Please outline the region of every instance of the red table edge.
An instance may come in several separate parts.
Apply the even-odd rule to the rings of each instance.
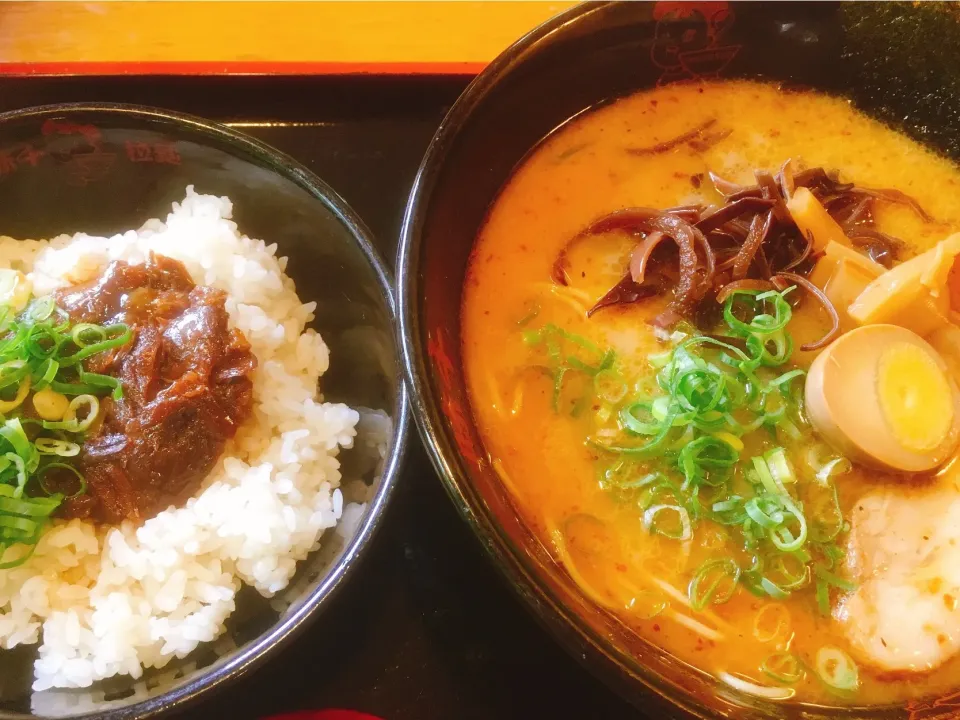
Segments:
[[[269,716],[261,720],[382,720],[375,716],[356,711],[339,709],[326,709],[315,711],[297,711],[280,715]]]
[[[367,74],[388,75],[476,75],[486,66],[484,62],[336,62],[314,61],[154,61],[132,62],[123,61],[31,62],[0,62],[0,76],[50,76],[73,75],[100,76],[127,75],[347,75]]]

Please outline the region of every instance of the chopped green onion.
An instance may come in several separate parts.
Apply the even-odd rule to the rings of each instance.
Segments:
[[[814,542],[824,543],[832,541],[839,535],[843,528],[844,522],[835,485],[822,485],[818,482],[809,484],[805,498],[805,506],[808,510],[811,519],[810,532],[810,537]]]
[[[767,461],[761,456],[752,457],[753,468],[765,490],[772,495],[788,495],[784,486],[776,480],[770,471]]]
[[[789,437],[794,440],[798,440],[802,437],[802,433],[795,423],[785,417],[781,417],[776,423],[776,427],[784,432]]]
[[[775,482],[777,482],[781,487],[796,482],[796,477],[790,465],[783,448],[778,447],[768,452],[764,456],[768,469]]]
[[[807,524],[804,514],[788,496],[780,497],[783,508],[786,512],[783,524],[769,531],[769,536],[774,545],[783,552],[793,552],[801,548],[806,541],[808,533]],[[785,525],[791,515],[797,523],[796,535]]]
[[[627,387],[626,383],[620,374],[615,370],[609,368],[596,372],[593,380],[596,393],[599,398],[610,403],[616,403],[623,399],[627,392]]]
[[[58,362],[52,358],[48,358],[42,362],[32,375],[33,381],[33,387],[35,391],[41,390],[49,386],[56,376],[59,370],[60,366]]]
[[[3,532],[0,532],[0,570],[15,568],[25,563],[33,554],[36,547],[36,543],[22,543],[18,540],[3,541]],[[9,559],[7,552],[13,543],[19,543],[20,550],[21,554],[13,559]],[[26,546],[26,550],[22,549]]]
[[[107,339],[107,334],[104,328],[100,326],[87,323],[79,323],[73,327],[71,334],[71,338],[77,347],[82,348],[92,344],[102,342]]]
[[[829,586],[827,582],[819,578],[817,578],[815,595],[817,602],[818,609],[821,615],[826,616],[830,615],[830,605]]]
[[[714,485],[725,480],[725,471],[736,463],[739,458],[739,454],[731,445],[724,441],[711,436],[703,436],[683,446],[678,457],[679,467],[685,478],[685,485],[700,484]]]
[[[546,354],[546,365],[539,365],[554,381],[552,400],[554,412],[560,413],[565,381],[569,373],[574,372],[595,379],[597,375],[614,367],[615,355],[612,350],[602,351],[587,339],[564,330],[553,324],[546,324],[538,330],[525,330],[523,334],[524,342],[532,348]],[[589,401],[587,394],[583,392],[579,398],[572,402],[570,414],[577,417]],[[592,386],[596,388],[598,383],[594,382]],[[627,391],[624,384],[623,395]],[[87,348],[78,352],[86,352]]]
[[[0,429],[0,437],[8,443],[19,457],[26,460],[32,458],[34,451],[33,445],[31,444],[24,431],[19,418],[10,418],[4,424]]]
[[[817,674],[824,683],[830,688],[844,692],[855,691],[859,685],[859,674],[857,665],[847,654],[838,648],[826,645],[818,650],[815,661]]]
[[[28,498],[18,496],[19,488],[15,489],[11,485],[0,484],[0,569],[8,569],[21,565],[32,556],[47,519],[63,500],[61,494],[43,498]],[[16,544],[20,549],[9,552]]]
[[[835,587],[844,592],[853,592],[857,588],[856,584],[831,572],[820,564],[814,567],[814,574],[816,578],[816,596],[818,608],[822,615],[828,616],[830,612],[830,588]]]
[[[75,396],[103,392],[104,388],[93,385],[77,382],[69,382],[52,381],[49,386],[50,389],[61,394],[69,396]]]
[[[38,324],[31,327],[24,341],[23,345],[29,355],[34,358],[42,361],[57,355],[64,340],[55,329],[46,324]]]
[[[842,457],[838,457],[831,460],[818,469],[816,475],[817,479],[822,483],[826,484],[832,476],[842,474],[849,472],[852,468],[850,461],[846,458]]]
[[[57,439],[45,438],[36,438],[35,445],[38,451],[42,454],[55,455],[63,457],[73,457],[78,455],[81,449],[79,444],[72,442]]]
[[[627,455],[635,457],[653,456],[661,453],[663,449],[664,441],[672,428],[672,418],[667,422],[663,424],[658,435],[642,445],[638,446],[622,446],[602,444],[595,441],[590,441],[590,445],[597,449],[610,453],[621,455]]]
[[[30,373],[30,369],[26,362],[18,359],[5,362],[0,365],[0,390],[12,385],[17,384]]]
[[[831,477],[844,468],[843,462],[834,463],[816,482],[809,473],[799,473],[797,462],[808,424],[803,408],[803,369],[787,366],[795,345],[787,328],[793,313],[785,292],[738,290],[723,303],[724,328],[719,334],[701,335],[694,328],[673,338],[673,348],[646,357],[654,372],[654,384],[644,378],[631,385],[610,362],[611,353],[552,325],[524,332],[525,341],[546,359],[543,365],[555,382],[554,407],[575,393],[569,373],[578,373],[598,400],[597,433],[586,444],[596,452],[601,487],[639,508],[646,531],[684,542],[692,537],[701,520],[713,521],[753,561],[752,567],[741,569],[738,547],[729,548],[730,555],[707,558],[687,587],[694,608],[725,600],[741,585],[756,595],[779,600],[815,584],[818,603],[829,605],[829,589],[836,586],[837,536],[846,528]]]
[[[23,314],[23,319],[25,323],[32,325],[45,321],[52,315],[55,309],[55,303],[52,296],[44,296],[33,300],[27,307]]]
[[[687,509],[677,505],[662,504],[649,507],[643,514],[643,526],[649,532],[659,534],[672,539],[681,540],[688,540],[692,535],[690,518]],[[664,527],[667,523],[661,518],[666,513],[676,513],[677,527]]]
[[[60,504],[56,496],[32,498],[18,498],[14,496],[15,489],[8,485],[0,485],[0,510],[9,513],[34,517],[40,517],[48,515]]]
[[[849,592],[856,590],[857,586],[855,583],[840,577],[818,566],[815,570],[817,577],[823,580],[829,585],[836,587],[844,591]]]
[[[766,594],[775,599],[782,600],[789,597],[790,593],[766,577],[762,577],[760,580],[760,586]]]
[[[721,604],[728,601],[734,595],[741,572],[739,565],[731,558],[707,561],[699,568],[688,585],[688,595],[692,609],[701,610],[709,604]],[[726,587],[720,588],[726,581]]]
[[[72,399],[62,421],[45,421],[41,424],[45,429],[56,430],[66,430],[72,432],[85,432],[95,420],[99,410],[99,401],[94,395],[84,394]],[[81,410],[85,411],[83,419],[78,419],[78,415]]]
[[[18,455],[14,453],[5,453],[4,458],[10,462],[14,467],[16,480],[16,487],[14,491],[14,497],[18,498],[22,496],[27,480],[26,466],[23,459]]]
[[[779,527],[784,522],[784,515],[778,495],[767,495],[752,498],[744,504],[744,510],[749,517],[762,528],[771,529]]]
[[[623,428],[636,435],[659,435],[665,424],[654,416],[652,404],[648,403],[636,402],[621,409],[618,417]],[[641,417],[640,413],[645,413],[649,418]],[[674,413],[674,418],[678,417]],[[675,423],[671,422],[671,426]]]
[[[799,369],[795,369],[787,372],[772,380],[768,383],[768,387],[772,388],[773,387],[786,385],[795,378],[804,376],[806,371]]]
[[[118,324],[102,328],[107,336],[106,340],[83,347],[71,355],[59,358],[62,367],[70,367],[91,356],[110,349],[124,345],[132,339],[134,333],[124,324]]]
[[[49,297],[33,298],[19,316],[11,306],[0,306],[0,412],[7,417],[0,416],[0,568],[16,567],[29,559],[52,514],[63,502],[64,496],[45,487],[44,478],[50,471],[68,472],[76,478],[77,489],[72,497],[87,490],[83,474],[66,461],[79,455],[81,447],[68,433],[85,433],[96,420],[100,407],[98,397],[110,393],[118,400],[122,395],[122,384],[108,375],[85,372],[82,361],[99,353],[120,347],[132,339],[133,331],[125,324],[102,326],[89,323],[73,324],[67,314]],[[29,393],[48,390],[72,397],[65,415],[58,423],[22,416]],[[55,437],[43,434],[43,429],[55,430]]]
[[[646,510],[656,504],[677,504],[683,496],[678,486],[670,479],[662,475],[657,474],[649,483],[642,488],[640,496],[637,503],[641,510]]]
[[[79,480],[78,489],[72,494],[66,497],[73,498],[83,494],[86,490],[87,485],[84,475],[71,465],[59,462],[50,462],[43,466],[37,475],[39,483],[46,493],[51,496],[55,495],[45,485],[43,481],[43,477],[48,471],[56,469],[67,471],[75,476]]]
[[[21,381],[14,398],[8,401],[0,400],[0,415],[7,414],[16,409],[24,402],[30,390],[31,386],[29,377],[25,377]]]
[[[656,369],[660,369],[666,366],[670,361],[673,354],[672,350],[665,351],[648,355],[647,359],[651,366]]]
[[[799,660],[794,654],[785,652],[777,652],[766,658],[761,665],[761,670],[767,675],[778,682],[789,685],[799,682],[804,677],[804,672]]]
[[[792,308],[783,296],[793,288],[789,288],[782,293],[771,291],[759,293],[749,290],[739,290],[731,294],[724,305],[724,318],[730,328],[734,333],[743,337],[769,336],[777,333],[785,328],[792,316]],[[749,322],[742,321],[737,315],[743,311],[737,305],[738,301],[748,306],[747,311],[753,313]],[[772,315],[766,311],[772,311]]]
[[[64,417],[68,421],[73,420],[77,422],[77,427],[79,431],[84,431],[92,424],[99,412],[99,400],[93,395],[83,395],[75,397],[70,403],[67,412]],[[85,407],[84,419],[78,419],[78,411]]]
[[[26,539],[34,537],[38,534],[39,526],[34,520],[13,515],[2,515],[0,518],[0,532],[4,533],[8,539]]]
[[[80,375],[81,382],[93,387],[104,387],[110,389],[112,397],[116,400],[122,398],[122,385],[118,379],[110,376],[82,371]]]
[[[712,515],[712,519],[721,525],[736,526],[741,526],[748,517],[745,508],[745,503],[743,498],[738,495],[734,495],[723,501],[715,502],[711,507]]]
[[[768,603],[759,610],[754,618],[753,629],[753,635],[760,643],[766,643],[786,637],[790,634],[791,628],[790,612],[785,606],[779,603]],[[768,615],[773,615],[776,622],[772,624],[772,629],[765,630],[763,626],[771,624],[763,622]]]
[[[718,672],[717,677],[735,689],[741,692],[768,700],[774,701],[790,699],[796,692],[793,688],[773,687],[763,686],[727,672]]]

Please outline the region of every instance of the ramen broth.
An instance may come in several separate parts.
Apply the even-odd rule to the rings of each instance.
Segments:
[[[571,238],[598,217],[624,207],[664,208],[721,202],[708,177],[710,170],[735,183],[752,184],[757,167],[776,172],[785,161],[839,171],[841,178],[872,188],[895,188],[913,196],[936,221],[926,222],[904,204],[879,203],[875,209],[876,227],[907,242],[900,261],[924,251],[960,227],[956,193],[960,175],[956,167],[898,133],[856,112],[847,101],[748,82],[669,86],[627,97],[577,117],[549,136],[520,165],[492,207],[470,260],[462,308],[464,364],[473,410],[491,461],[525,518],[587,597],[616,614],[631,630],[699,669],[742,679],[763,687],[790,688],[779,697],[830,704],[883,704],[947,690],[956,685],[960,661],[951,659],[931,673],[886,675],[860,662],[858,688],[845,694],[823,683],[814,670],[821,647],[851,649],[833,614],[820,612],[812,588],[797,590],[785,598],[761,597],[736,586],[728,600],[693,609],[687,592],[691,579],[707,560],[743,554],[727,526],[701,519],[687,540],[673,539],[646,529],[635,493],[603,481],[613,459],[585,442],[598,432],[600,401],[577,408],[584,380],[571,376],[555,404],[555,382],[532,363],[530,333],[550,324],[616,353],[617,370],[630,389],[655,387],[650,359],[670,348],[650,322],[668,305],[669,293],[587,315],[587,310],[622,278],[635,238],[624,232],[599,233],[569,248],[566,285],[553,281],[554,263]],[[875,487],[878,472],[857,465],[835,479],[840,509],[846,519],[859,498]],[[801,302],[788,327],[797,345],[821,337],[829,326],[827,314],[814,303]],[[661,152],[644,151],[710,123],[708,142],[681,142]],[[802,466],[803,443],[820,448],[822,441],[806,427],[792,454],[798,474],[814,472]],[[808,367],[817,353],[795,350],[784,370]],[[775,671],[789,653],[799,664],[784,671],[792,682],[774,680],[762,668]],[[746,439],[741,460],[763,450]],[[830,587],[830,604],[835,608],[844,591]]]

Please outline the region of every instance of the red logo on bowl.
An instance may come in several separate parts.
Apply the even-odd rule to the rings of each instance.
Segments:
[[[71,121],[51,118],[45,121],[41,127],[41,133],[46,139],[48,153],[63,165],[67,172],[68,184],[83,186],[107,176],[115,160],[115,153],[105,151],[102,145],[102,138],[99,129],[95,125],[75,123]]]
[[[45,154],[43,150],[38,150],[28,143],[20,143],[20,144],[0,150],[0,179],[11,174],[23,166],[28,166],[35,167],[39,161]]]
[[[309,711],[303,711],[263,718],[263,720],[383,720],[375,716],[355,711],[336,709],[327,709],[329,710]]]
[[[734,24],[734,13],[727,2],[688,2],[663,0],[656,3],[653,15],[657,22],[654,41],[651,51],[651,61],[663,71],[657,84],[664,84],[681,80],[699,80],[719,77],[724,69],[740,50],[741,45],[724,45],[721,38]]]
[[[78,123],[65,119],[49,118],[41,124],[42,147],[38,148],[29,143],[20,143],[14,146],[0,149],[0,180],[25,166],[36,167],[41,158],[48,157],[65,168],[68,185],[84,186],[104,178],[113,167],[118,154],[105,147],[100,129],[95,125]],[[178,166],[182,163],[175,141],[146,142],[126,141],[123,146],[127,160],[136,163],[152,163]]]
[[[167,142],[151,143],[127,141],[125,147],[127,158],[132,162],[145,162],[178,165],[182,162],[174,142]]]

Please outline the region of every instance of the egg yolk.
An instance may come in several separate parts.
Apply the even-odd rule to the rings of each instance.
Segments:
[[[877,387],[881,410],[887,423],[894,435],[904,447],[912,451],[923,452],[932,450],[940,445],[949,433],[954,421],[953,397],[947,378],[932,357],[921,348],[909,343],[895,343],[884,351],[879,360]]]

